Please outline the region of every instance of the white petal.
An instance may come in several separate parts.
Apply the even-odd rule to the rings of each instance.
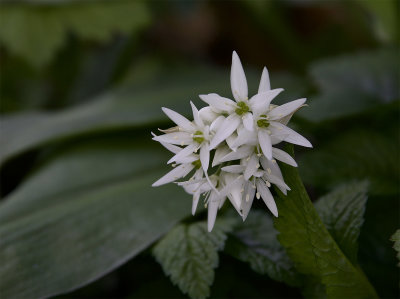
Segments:
[[[215,148],[217,146],[223,141],[227,138],[236,130],[240,123],[240,118],[237,114],[233,114],[229,116],[228,116],[220,126],[210,144],[210,150]]]
[[[176,154],[182,150],[182,148],[168,143],[162,142],[159,143],[171,152]],[[153,137],[157,137],[157,135],[152,132],[151,133]]]
[[[195,154],[191,154],[191,155],[184,157],[183,157],[176,161],[178,164],[182,164],[191,163],[195,161],[199,160],[199,156]]]
[[[165,143],[181,145],[186,145],[190,144],[194,141],[193,140],[190,133],[184,132],[172,132],[174,133],[170,133],[153,137],[152,139],[161,143]]]
[[[265,173],[264,177],[271,183],[281,187],[287,190],[290,190],[290,187],[281,179],[277,177],[271,173],[272,174]]]
[[[210,128],[211,131],[216,132],[220,127],[224,121],[225,119],[225,117],[221,115],[222,116],[219,116],[211,123]]]
[[[222,97],[215,93],[210,93],[212,94],[203,95],[199,95],[200,99],[201,99],[205,102],[211,106],[212,110],[218,113],[224,112],[228,112],[229,113],[233,112],[236,106],[235,102],[227,98]]]
[[[199,127],[201,128],[204,127],[204,124],[201,118],[200,117],[199,112],[195,105],[190,101],[191,106],[195,124]]]
[[[236,52],[237,51],[234,51],[232,56],[231,77],[231,87],[232,93],[234,97],[237,102],[247,100],[248,92],[248,88],[246,79],[244,71],[240,60]]]
[[[220,159],[220,162],[225,162],[235,160],[237,160],[250,156],[250,154],[254,151],[254,147],[252,146],[242,146],[235,151],[237,152],[230,152],[226,155]]]
[[[256,131],[250,131],[246,130],[243,126],[240,126],[238,129],[238,135],[235,141],[232,143],[231,148],[235,148],[235,149],[242,145],[255,145],[258,143],[258,139]]]
[[[222,162],[221,159],[223,158],[230,153],[231,153],[231,150],[226,146],[218,146],[216,150],[214,156],[212,164],[212,167],[221,163]]]
[[[185,130],[186,131],[191,132],[194,130],[194,126],[190,121],[180,114],[170,109],[163,107],[162,108],[163,112],[174,122],[181,128]]]
[[[261,93],[267,91],[271,89],[270,82],[269,73],[266,67],[264,67],[261,78],[259,86],[258,93]]]
[[[275,217],[278,217],[278,211],[273,197],[269,189],[266,185],[265,182],[260,179],[257,179],[256,186],[257,184],[257,190],[260,194],[268,208],[272,213]]]
[[[210,155],[208,143],[205,143],[201,146],[200,151],[200,159],[204,172],[208,172],[207,171],[209,165],[209,161]]]
[[[208,123],[212,123],[218,116],[218,114],[214,112],[210,106],[206,106],[208,107],[204,107],[199,110],[199,114],[203,121],[207,122]]]
[[[254,124],[253,115],[250,113],[245,113],[242,117],[244,127],[249,131],[253,131],[254,129],[254,127],[253,122]]]
[[[245,167],[241,165],[231,165],[223,167],[222,166],[221,170],[229,173],[242,173],[244,171]]]
[[[266,130],[260,129],[258,132],[258,137],[260,145],[261,148],[263,153],[268,159],[272,159],[272,148],[270,136]]]
[[[192,215],[195,215],[196,210],[200,196],[200,192],[198,191],[196,191],[193,196],[192,209]]]
[[[283,91],[283,89],[282,88],[278,88],[254,95],[249,101],[250,105],[254,115],[257,116],[264,114],[268,111],[270,103],[277,95]]]
[[[252,154],[246,166],[245,173],[244,171],[244,176],[245,180],[247,180],[252,176],[253,176],[258,169],[259,167],[259,159],[256,154]]]
[[[262,156],[260,159],[261,164],[264,170],[268,172],[269,174],[269,169],[271,170],[271,174],[283,180],[283,176],[279,167],[277,163],[276,162],[272,162],[272,160],[268,160],[265,156]]]
[[[219,207],[219,199],[216,193],[212,192],[209,199],[208,206],[208,231],[211,232],[215,223],[216,218],[218,209]]]
[[[169,183],[174,181],[187,175],[194,167],[194,165],[190,164],[183,164],[176,167],[154,183],[151,185],[154,187]]]
[[[243,221],[247,218],[248,215],[253,202],[256,189],[252,182],[250,181],[248,181],[245,183],[244,190],[241,205],[241,209],[243,216],[242,215]]]
[[[277,148],[272,148],[272,154],[274,158],[287,164],[292,166],[297,167],[297,163],[296,162],[289,154],[284,151]]]
[[[300,99],[284,104],[273,109],[268,113],[269,119],[274,120],[282,118],[290,114],[295,112],[298,109],[306,102],[305,98],[301,99]]]
[[[197,146],[195,144],[191,144],[189,145],[180,151],[167,162],[168,164],[171,163],[175,162],[182,163],[181,160],[185,158],[193,153]]]
[[[232,151],[236,151],[237,149],[238,148],[233,146],[238,136],[236,132],[235,132],[230,135],[232,136],[229,136],[226,140],[226,142],[228,146]]]
[[[284,141],[294,144],[300,145],[306,147],[312,147],[311,143],[305,138],[293,130],[286,126],[278,122],[272,121],[271,120],[270,125],[276,128],[282,135],[286,135],[284,139]]]

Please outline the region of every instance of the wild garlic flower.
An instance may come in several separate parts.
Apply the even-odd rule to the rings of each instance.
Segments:
[[[285,182],[278,164],[277,160],[297,168],[295,160],[288,154],[275,146],[283,141],[307,147],[312,147],[311,143],[302,136],[287,126],[292,115],[305,104],[306,99],[300,99],[278,106],[270,103],[283,89],[271,89],[268,71],[264,66],[259,86],[258,93],[249,99],[246,77],[241,63],[237,53],[233,51],[231,73],[231,87],[234,100],[212,93],[198,96],[209,105],[198,110],[195,105],[191,102],[193,121],[168,108],[162,108],[165,114],[177,125],[167,130],[159,130],[165,134],[157,136],[153,134],[153,140],[158,141],[175,155],[167,162],[174,168],[152,185],[159,186],[167,183],[174,182],[183,187],[186,192],[193,195],[192,213],[195,213],[199,200],[203,197],[205,206],[208,210],[208,230],[211,231],[214,225],[217,212],[228,198],[244,221],[249,214],[254,198],[262,198],[268,208],[274,216],[278,217],[278,211],[270,187],[274,185],[285,194],[291,189]],[[190,177],[184,181],[178,181],[186,177],[191,173]],[[214,158],[210,166],[210,157]]]

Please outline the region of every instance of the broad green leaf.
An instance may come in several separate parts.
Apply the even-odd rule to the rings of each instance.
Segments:
[[[376,298],[377,294],[361,270],[353,265],[342,252],[323,224],[307,194],[296,168],[282,164],[281,168],[285,177],[285,181],[291,189],[286,197],[278,191],[279,196],[276,200],[280,216],[274,219],[275,228],[279,231],[278,239],[295,265],[296,269],[301,273],[317,277],[325,287],[328,298]]]
[[[398,61],[398,54],[396,49],[388,48],[328,59],[316,63],[311,67],[310,71],[312,78],[319,88],[321,93],[313,98],[311,102],[309,103],[310,107],[299,112],[300,115],[312,121],[321,121],[356,114],[375,107],[379,105],[399,99],[398,91],[399,69],[394,61]]]
[[[391,237],[391,241],[395,241],[394,242],[393,248],[397,251],[397,257],[399,261],[400,261],[400,229],[398,229]],[[399,268],[400,266],[400,262],[398,264]]]
[[[398,136],[391,134],[392,138],[381,136],[383,135],[372,131],[362,130],[353,130],[347,132],[324,145],[320,146],[314,150],[303,154],[299,162],[302,177],[306,183],[321,186],[333,186],[345,180],[362,180],[367,179],[371,184],[371,192],[375,194],[391,194],[396,193],[398,189],[399,171],[398,165],[400,164],[397,147],[398,141]]]
[[[115,32],[129,33],[134,32],[149,23],[149,13],[144,3],[140,1],[90,1],[80,2],[72,1],[60,3],[30,4],[1,4],[0,33],[0,42],[12,52],[25,59],[36,67],[41,67],[48,63],[65,42],[68,33],[72,32],[83,38],[104,42],[110,39]]]
[[[368,182],[353,182],[341,186],[337,188],[330,193],[320,198],[315,205],[315,207],[318,213],[329,232],[347,258],[356,266],[357,264],[358,239],[361,227],[364,221],[364,215],[367,198],[366,194],[368,187]]]
[[[210,287],[214,280],[214,270],[218,265],[219,260],[218,255],[218,251],[222,250],[227,237],[226,233],[231,231],[235,222],[228,218],[218,218],[212,233],[207,232],[207,222],[200,222],[189,224],[183,224],[179,225],[169,232],[153,249],[153,253],[157,261],[161,264],[165,274],[169,276],[171,280],[174,284],[178,285],[182,292],[189,295],[192,298],[205,298],[209,296],[210,292]]]
[[[88,103],[67,109],[60,112],[47,113],[43,112],[20,114],[4,117],[1,123],[2,137],[0,141],[0,163],[24,151],[54,140],[64,139],[73,136],[103,130],[115,130],[138,126],[144,126],[161,120],[168,121],[167,117],[161,112],[161,107],[166,106],[186,115],[190,110],[189,98],[196,98],[199,94],[218,91],[227,93],[229,89],[229,76],[223,72],[212,69],[197,68],[193,71],[171,72],[171,74],[162,73],[148,81],[147,84],[124,86],[116,89],[94,99]]]
[[[105,142],[94,142],[90,140],[74,147],[67,148],[34,173],[14,192],[7,197],[0,205],[1,240],[0,257],[1,262],[0,269],[0,296],[5,298],[46,297],[70,291],[97,279],[125,262],[146,248],[170,229],[180,220],[190,213],[191,199],[177,187],[172,185],[152,189],[151,184],[166,171],[160,171],[159,164],[166,156],[148,146],[139,146],[134,141],[128,142],[112,139]]]
[[[163,121],[168,122],[168,118],[161,112],[161,107],[166,106],[188,116],[190,112],[190,99],[199,107],[204,105],[197,95],[215,92],[227,97],[231,95],[228,70],[222,70],[197,66],[190,69],[182,68],[161,72],[145,81],[134,80],[134,83],[130,82],[94,99],[88,103],[70,108],[59,112],[40,112],[19,114],[3,117],[0,123],[2,134],[0,141],[0,164],[9,159],[25,151],[47,143],[84,134],[105,130],[116,130],[149,125],[155,122]],[[277,87],[281,84],[287,86],[288,92],[283,95],[293,97],[301,81],[297,77],[286,74],[278,74],[270,79]],[[249,80],[257,86],[259,78],[251,70],[246,73]]]
[[[266,274],[272,279],[283,282],[290,285],[299,286],[300,284],[299,278],[293,267],[293,264],[287,255],[284,249],[278,241],[276,237],[277,233],[273,226],[272,220],[265,212],[257,211],[253,211],[241,226],[238,226],[229,238],[224,251],[241,261],[249,263],[251,268],[256,272],[262,274]]]

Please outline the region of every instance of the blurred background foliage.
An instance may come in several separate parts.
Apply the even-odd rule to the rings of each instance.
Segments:
[[[151,188],[150,184],[166,170],[167,153],[151,140],[150,131],[166,127],[170,124],[159,108],[167,106],[189,116],[189,99],[202,106],[197,94],[214,92],[230,97],[229,74],[232,49],[238,52],[244,65],[251,93],[255,92],[263,65],[270,69],[272,87],[282,87],[286,90],[275,100],[279,103],[307,96],[309,106],[298,113],[291,124],[313,142],[314,150],[295,149],[301,174],[311,198],[315,200],[340,184],[355,180],[369,180],[368,200],[359,239],[358,262],[381,297],[398,297],[399,272],[396,266],[396,254],[389,239],[399,225],[399,62],[398,1],[386,0],[322,1],[302,0],[264,1],[111,1],[2,0],[0,4],[0,111],[1,179],[0,226],[1,242],[1,291],[7,297],[44,297],[67,293],[66,297],[182,297],[178,287],[173,286],[151,254],[151,245],[182,220],[201,238],[200,228],[190,224],[190,197],[174,186]],[[294,297],[302,295],[285,273],[273,270],[264,257],[257,255],[238,256],[235,243],[261,216],[256,211],[248,223],[228,238],[226,250],[220,254],[210,297]],[[274,246],[275,233],[268,217],[261,226],[271,232],[259,246]],[[206,269],[208,282],[212,281],[218,257],[206,260],[214,266]],[[164,238],[152,252],[159,260],[164,258],[156,249],[169,241]],[[219,247],[223,239],[208,241]],[[232,231],[222,225],[221,232]]]

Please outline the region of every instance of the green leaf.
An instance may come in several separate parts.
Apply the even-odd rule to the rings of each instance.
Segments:
[[[399,261],[400,261],[400,229],[398,229],[391,237],[391,241],[394,241],[394,245],[393,247],[397,252],[397,257]],[[400,262],[398,264],[399,268],[400,266]]]
[[[303,274],[314,276],[318,278],[326,288],[326,292],[329,298],[362,298],[377,297],[376,292],[360,269],[355,267],[346,257],[335,242],[323,224],[308,196],[296,168],[283,164],[282,163],[281,168],[285,177],[285,181],[291,189],[286,197],[278,190],[279,196],[276,200],[280,216],[274,219],[275,228],[279,231],[278,239],[295,265],[296,269]]]
[[[189,113],[190,109],[188,98],[195,97],[199,94],[210,92],[229,92],[229,81],[226,73],[213,69],[195,68],[191,71],[184,70],[167,73],[162,73],[143,84],[133,84],[118,88],[94,99],[88,103],[67,109],[60,112],[46,113],[42,112],[19,114],[3,118],[1,122],[2,131],[0,160],[2,162],[24,151],[51,141],[63,139],[83,134],[104,130],[115,130],[147,125],[161,120],[168,121],[167,117],[161,111],[161,106],[166,106],[184,114]]]
[[[398,181],[400,176],[398,164],[400,164],[397,146],[399,137],[390,133],[391,138],[382,136],[382,134],[371,131],[363,130],[353,130],[347,132],[340,136],[310,152],[304,153],[299,162],[302,177],[306,183],[319,186],[333,186],[340,183],[344,180],[362,180],[367,179],[371,184],[371,192],[375,194],[395,194],[398,189]]]
[[[365,182],[355,182],[346,184],[339,187],[330,193],[320,198],[315,205],[315,207],[318,213],[329,232],[347,258],[356,266],[357,264],[358,240],[361,227],[364,221],[364,215],[367,198],[366,194],[368,187],[368,183],[364,181]]]
[[[229,97],[231,93],[229,82],[229,72],[208,67],[194,66],[190,68],[174,68],[174,70],[160,71],[143,82],[136,78],[131,82],[127,82],[123,85],[96,98],[85,104],[77,106],[58,112],[32,112],[6,116],[0,120],[2,135],[0,139],[0,164],[9,159],[32,148],[79,135],[108,130],[117,130],[135,127],[140,127],[162,121],[169,122],[168,118],[161,112],[161,107],[168,107],[188,116],[191,112],[188,99],[192,99],[197,106],[205,106],[201,100],[195,100],[199,94],[215,92]],[[285,86],[290,86],[288,94],[294,97],[295,91],[299,85],[297,77],[286,74],[278,74],[272,77],[273,82],[283,82]],[[258,75],[251,71],[246,74],[250,82],[258,82]]]
[[[312,121],[321,121],[355,114],[372,109],[379,105],[391,102],[395,100],[399,99],[398,92],[399,70],[397,66],[393,61],[397,60],[397,50],[389,48],[338,57],[325,60],[316,63],[310,68],[311,77],[319,88],[321,93],[313,98],[309,104],[309,108],[301,110],[298,114]]]
[[[284,249],[278,241],[276,237],[277,233],[273,226],[272,220],[265,212],[257,211],[253,211],[242,225],[237,227],[229,238],[224,251],[241,261],[249,263],[251,268],[256,272],[262,274],[266,274],[273,279],[294,286],[300,286],[299,276],[294,269],[293,264],[287,255]]]
[[[65,42],[68,33],[72,32],[83,38],[103,42],[109,40],[116,31],[128,33],[137,31],[149,22],[149,14],[144,3],[139,1],[118,1],[102,1],[78,2],[72,1],[60,3],[33,4],[1,4],[0,33],[0,42],[6,46],[10,51],[25,59],[36,67],[41,67],[48,63]]]
[[[210,287],[214,279],[214,269],[218,266],[219,260],[218,255],[218,251],[223,249],[227,237],[226,233],[231,231],[235,222],[230,219],[219,218],[212,232],[208,233],[206,222],[201,222],[190,224],[182,224],[176,227],[172,230],[154,247],[153,252],[156,259],[161,265],[166,275],[170,277],[171,281],[179,287],[183,293],[187,294],[192,298],[207,298],[210,294]]]
[[[146,248],[170,229],[179,221],[190,213],[190,198],[177,187],[172,185],[153,189],[150,185],[166,171],[160,171],[158,164],[166,159],[162,152],[145,145],[141,146],[134,142],[112,138],[103,142],[90,140],[83,142],[54,155],[53,159],[35,172],[14,192],[7,197],[0,205],[1,239],[0,260],[4,261],[0,266],[0,296],[5,298],[46,297],[70,291],[95,280],[119,266]]]

